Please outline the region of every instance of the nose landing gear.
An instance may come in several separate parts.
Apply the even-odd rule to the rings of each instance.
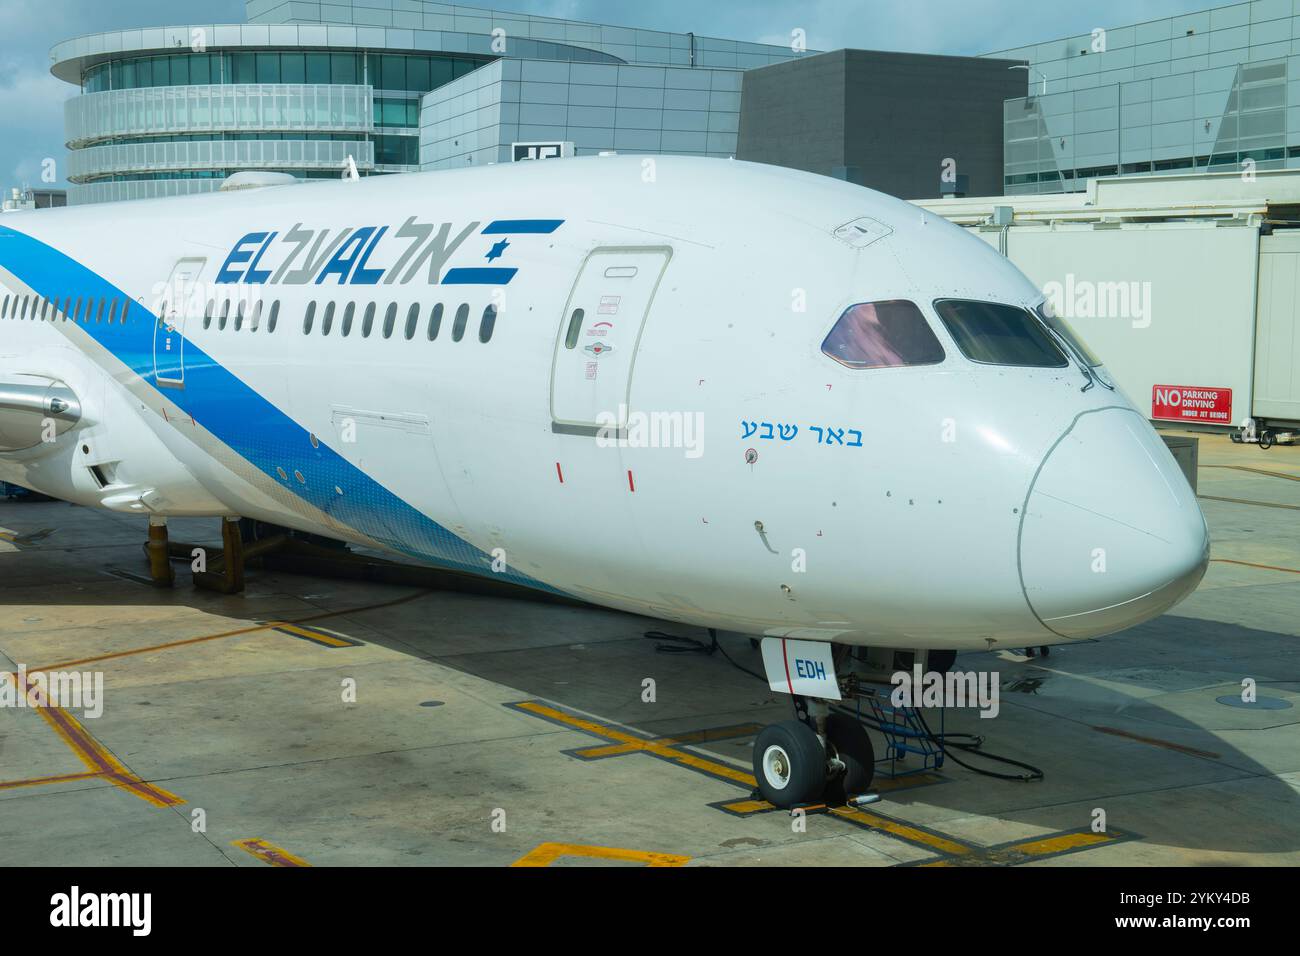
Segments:
[[[826,785],[827,754],[821,739],[808,725],[795,719],[764,727],[754,743],[754,774],[762,797],[775,806],[782,808],[818,802]]]
[[[781,809],[817,803],[839,806],[869,790],[874,775],[875,761],[874,750],[867,732],[859,722],[845,715],[830,713],[820,701],[795,697],[795,709],[800,718],[765,727],[756,738],[753,751],[753,769],[759,792],[764,800]]]

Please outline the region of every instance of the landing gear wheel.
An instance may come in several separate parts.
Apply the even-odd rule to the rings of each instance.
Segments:
[[[952,668],[955,662],[956,650],[930,650],[927,657],[927,669],[941,674],[947,674]]]
[[[1263,450],[1267,450],[1273,445],[1274,439],[1272,431],[1267,429],[1265,429],[1260,432],[1259,441],[1260,448]]]
[[[873,746],[866,730],[859,721],[843,714],[833,713],[826,718],[826,740],[846,767],[845,773],[826,787],[826,801],[833,805],[842,805],[849,797],[862,795],[869,790],[874,774],[875,759]]]
[[[820,739],[808,726],[797,721],[787,721],[763,728],[755,741],[753,752],[753,770],[758,787],[764,799],[778,808],[787,809],[795,805],[813,803],[820,798],[826,782],[826,755]]]

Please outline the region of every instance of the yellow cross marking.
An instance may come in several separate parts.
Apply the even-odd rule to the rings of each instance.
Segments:
[[[689,856],[598,846],[556,843],[543,843],[513,863],[512,867],[547,867],[562,857],[578,857],[594,859],[606,859],[642,863],[650,867],[681,867],[691,860]]]

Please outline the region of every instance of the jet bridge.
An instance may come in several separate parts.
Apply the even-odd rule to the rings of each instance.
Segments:
[[[1300,340],[1296,320],[1300,281],[1300,169],[1268,172],[1125,177],[1091,180],[1083,193],[927,200],[918,204],[969,230],[1001,251],[1042,288],[1059,313],[1105,361],[1120,387],[1154,421],[1193,427],[1228,428],[1249,416],[1275,423],[1300,423]]]

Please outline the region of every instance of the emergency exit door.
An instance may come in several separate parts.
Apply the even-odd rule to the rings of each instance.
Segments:
[[[194,295],[199,277],[206,262],[206,258],[184,258],[177,261],[159,300],[154,323],[154,354],[155,380],[158,385],[177,388],[184,387],[184,337],[186,316],[192,309],[191,299]]]
[[[574,285],[558,329],[553,363],[550,400],[553,430],[594,435],[599,426],[614,423],[621,429],[625,426],[635,356],[649,310],[672,251],[670,247],[611,247],[594,250],[586,259]]]

